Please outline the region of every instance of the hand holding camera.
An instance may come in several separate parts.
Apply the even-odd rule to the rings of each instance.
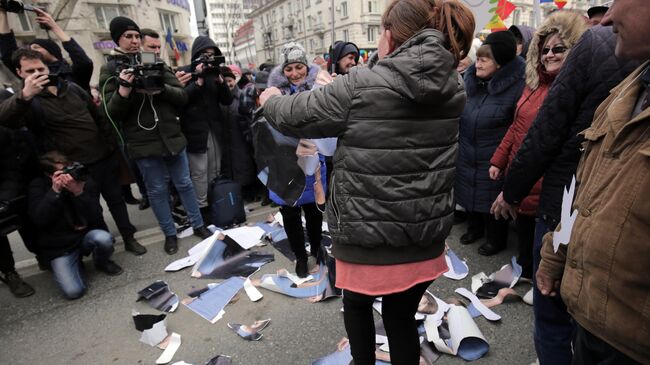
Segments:
[[[135,77],[131,69],[123,69],[119,75],[119,88],[118,92],[122,97],[126,98],[130,95]]]
[[[75,196],[78,196],[83,193],[88,174],[87,168],[77,162],[76,162],[62,169],[55,172],[52,176],[52,188],[55,192],[60,193],[64,190],[67,190]]]
[[[28,101],[41,92],[50,82],[49,75],[45,74],[33,73],[35,74],[30,75],[25,79],[22,94],[24,100]]]
[[[177,79],[182,85],[184,88],[190,80],[191,80],[193,75],[184,71],[177,71],[175,74],[175,75]]]

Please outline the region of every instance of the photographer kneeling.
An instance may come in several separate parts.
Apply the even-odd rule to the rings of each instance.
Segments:
[[[170,178],[178,192],[196,236],[204,239],[211,236],[211,232],[204,226],[190,177],[186,149],[186,140],[181,131],[177,110],[186,105],[189,97],[170,69],[151,53],[140,53],[141,36],[139,27],[130,18],[116,17],[110,23],[110,35],[119,47],[113,50],[111,60],[101,69],[100,82],[109,118],[119,124],[123,132],[130,157],[135,160],[143,176],[150,204],[162,230],[166,236],[164,248],[169,255],[178,252],[177,234],[169,202],[169,191],[168,187]]]
[[[96,229],[102,227],[101,208],[97,201],[90,192],[92,181],[86,181],[88,172],[84,166],[77,163],[71,164],[64,155],[56,151],[50,151],[39,159],[43,175],[34,179],[30,184],[28,190],[28,210],[30,216],[39,229],[38,242],[42,257],[49,261],[56,280],[66,298],[71,299],[79,298],[85,293],[86,289],[81,262],[82,257],[92,253],[96,269],[112,276],[121,274],[123,269],[110,259],[114,249],[112,235],[104,229]]]

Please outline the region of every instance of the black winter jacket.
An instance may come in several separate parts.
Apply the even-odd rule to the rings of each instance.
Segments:
[[[197,86],[195,79],[191,81],[184,87],[188,95],[188,103],[185,107],[181,116],[181,122],[182,130],[187,140],[187,153],[206,153],[207,147],[208,131],[217,139],[218,147],[223,150],[228,142],[225,120],[220,105],[231,105],[233,98],[226,83],[218,84],[213,77],[207,77],[202,87]],[[207,36],[198,36],[192,46],[192,59],[196,59],[204,49],[213,48],[218,49],[217,45]],[[192,65],[179,69],[186,72],[193,72],[196,66],[193,62]]]
[[[502,180],[490,180],[488,171],[490,166],[489,162],[513,121],[516,104],[522,93],[525,85],[525,64],[522,58],[517,57],[498,70],[488,82],[481,81],[477,78],[475,65],[470,66],[464,76],[467,98],[467,103],[460,120],[459,151],[455,189],[456,202],[470,212],[488,213],[493,202],[501,191]]]
[[[32,180],[28,189],[28,195],[29,215],[38,228],[38,239],[39,255],[47,260],[51,260],[55,258],[69,253],[78,248],[86,233],[94,229],[104,229],[101,207],[90,190],[96,188],[91,179],[87,181],[83,193],[76,197],[66,191],[58,194],[53,191],[51,178],[43,175]],[[75,227],[85,227],[82,229],[75,229]]]
[[[222,107],[226,126],[226,140],[222,148],[222,174],[243,186],[247,186],[255,182],[257,173],[253,156],[250,126],[252,122],[252,113],[242,113],[241,102],[243,91],[236,86],[232,92],[233,100],[230,105]]]
[[[610,27],[596,26],[586,31],[573,48],[559,74],[556,78],[536,118],[515,158],[505,179],[503,189],[504,199],[511,204],[519,204],[539,179],[544,177],[537,215],[542,218],[550,228],[554,229],[559,221],[563,194],[563,189],[569,185],[577,167],[581,154],[580,148],[583,138],[578,133],[590,126],[597,106],[609,95],[609,90],[618,84],[638,66],[640,62],[623,60],[614,56],[616,38]]]
[[[453,220],[454,205],[452,196],[458,133],[458,121],[466,99],[461,79],[455,69],[453,55],[445,48],[446,38],[436,30],[424,29],[408,40],[393,52],[370,67],[352,68],[349,74],[338,77],[329,85],[307,92],[269,99],[264,106],[264,116],[284,134],[305,138],[339,137],[334,159],[331,195],[327,209],[329,226],[333,242],[333,254],[338,259],[354,263],[382,265],[424,261],[442,255]]]

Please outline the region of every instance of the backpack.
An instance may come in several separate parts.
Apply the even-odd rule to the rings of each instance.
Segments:
[[[242,197],[241,186],[237,183],[224,177],[217,177],[210,183],[209,194],[209,206],[212,224],[220,228],[225,228],[246,222],[246,214]]]

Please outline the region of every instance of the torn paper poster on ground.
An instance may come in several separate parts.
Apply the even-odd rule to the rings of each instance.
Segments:
[[[164,314],[157,315],[147,314],[141,314],[134,310],[132,313],[132,317],[135,325],[136,330],[142,332],[140,339],[141,342],[153,347],[162,342],[168,335],[166,324],[166,315]]]
[[[312,274],[314,280],[297,285],[288,278],[283,276],[266,274],[260,280],[260,286],[266,289],[297,298],[303,298],[315,302],[321,301],[331,297],[338,296],[329,279],[327,273],[327,267],[320,264],[318,272]]]
[[[347,338],[343,338],[339,343],[336,351],[322,358],[315,360],[311,365],[349,365],[352,360],[352,356],[350,350],[349,342]],[[383,361],[377,360],[374,365],[389,365],[391,364]]]
[[[160,345],[159,343],[158,347],[165,350],[163,352],[160,356],[156,361],[156,364],[166,364],[170,362],[177,351],[181,344],[181,335],[175,332],[168,336]]]
[[[138,301],[145,299],[153,308],[166,312],[171,312],[175,311],[179,303],[179,297],[170,290],[167,283],[159,280],[151,284],[138,292]]]
[[[197,296],[184,299],[183,304],[202,317],[212,323],[216,323],[220,318],[220,313],[239,291],[243,287],[245,279],[241,277],[231,277],[223,282],[201,293]]]
[[[453,355],[457,355],[467,361],[477,360],[486,354],[489,350],[489,345],[485,338],[465,307],[455,305],[451,305],[447,313],[447,320],[442,323],[439,327],[433,327],[431,322],[425,321],[426,332],[428,341],[433,342],[437,350],[441,352]]]
[[[519,280],[521,276],[522,270],[521,266],[516,261],[514,255],[511,259],[511,263],[503,266],[500,270],[491,274],[488,278],[484,273],[480,273],[472,277],[471,290],[480,298],[484,298],[489,299],[495,297],[500,289],[507,287],[512,288]]]
[[[257,341],[261,339],[263,335],[262,335],[261,331],[268,326],[272,319],[265,319],[256,321],[251,325],[245,325],[234,323],[228,323],[228,327],[240,336],[246,340],[251,341]]]
[[[471,302],[471,306],[487,319],[491,321],[497,321],[501,319],[501,316],[497,314],[490,309],[482,303],[476,295],[472,293],[468,290],[464,288],[459,288],[454,291],[458,294],[470,300]]]
[[[216,239],[212,241],[200,259],[195,265],[191,276],[199,278],[209,278],[226,279],[235,276],[240,276],[247,277],[258,271],[261,266],[274,260],[274,255],[271,253],[263,253],[245,250],[238,244],[226,235],[223,240]]]
[[[462,260],[456,255],[454,251],[447,247],[445,254],[445,259],[449,270],[443,274],[446,277],[455,280],[459,280],[464,279],[468,275],[469,271],[466,261]]]
[[[218,356],[214,357],[208,361],[205,365],[231,365],[232,361],[230,356],[222,355],[216,355]]]
[[[266,233],[264,229],[258,226],[244,226],[242,227],[234,228],[222,231],[223,235],[230,237],[244,249],[249,249],[260,243],[262,239]]]
[[[188,250],[188,256],[170,263],[164,270],[170,272],[178,271],[184,268],[195,265],[200,259],[204,254],[206,250],[219,235],[216,230],[214,235],[203,240]]]

